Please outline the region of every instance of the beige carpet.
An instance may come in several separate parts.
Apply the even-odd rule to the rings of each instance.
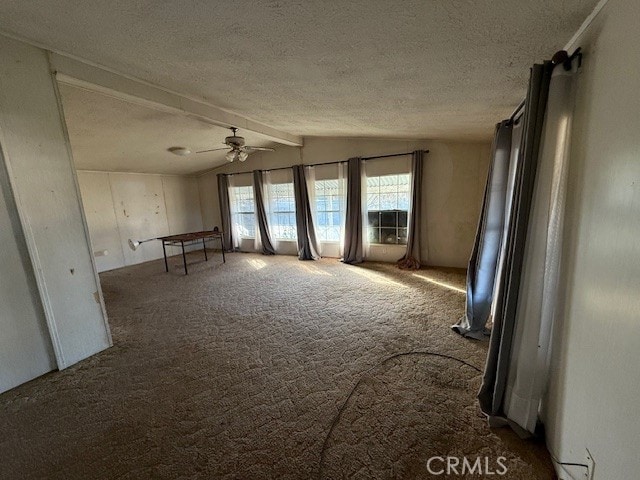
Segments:
[[[507,457],[508,479],[552,479],[552,468],[543,445],[519,441],[508,429],[490,432],[475,400],[481,374],[460,362],[435,356],[407,355],[379,364],[393,354],[417,350],[453,355],[481,369],[487,345],[465,340],[448,328],[464,311],[463,273],[451,270],[425,269],[414,274],[377,263],[355,268],[330,259],[303,263],[293,257],[229,254],[224,266],[217,255],[207,263],[193,253],[189,276],[183,276],[178,258],[171,259],[172,271],[166,275],[161,260],[101,274],[115,347],[62,372],[51,373],[0,396],[0,477],[10,479],[50,478],[55,479],[214,478],[233,479],[369,479],[464,478],[460,476],[429,476],[426,459],[433,456],[488,457],[494,469],[497,456]],[[361,381],[327,438],[328,432],[348,394]]]

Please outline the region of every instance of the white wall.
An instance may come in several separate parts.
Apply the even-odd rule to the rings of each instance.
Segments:
[[[0,63],[2,67],[0,78],[0,143],[2,147],[4,164],[13,197],[14,206],[8,206],[18,218],[26,246],[30,265],[22,263],[23,275],[30,276],[29,269],[34,273],[40,304],[35,301],[24,312],[32,315],[42,307],[59,369],[64,368],[108,347],[111,341],[99,284],[93,261],[70,152],[68,139],[54,80],[51,75],[46,51],[0,36]],[[11,282],[14,274],[20,276],[20,265],[15,263],[8,269],[3,262],[0,277]],[[6,308],[15,308],[14,313],[21,311],[26,297],[22,294],[8,299]],[[13,340],[30,349],[28,334],[23,332]],[[7,333],[0,329],[0,336],[4,337]],[[14,226],[13,235],[18,234]]]
[[[161,243],[155,241],[142,244],[135,252],[128,247],[128,239],[140,240],[167,235],[202,230],[202,219],[198,186],[198,180],[194,177],[123,173],[78,171],[78,176],[93,248],[96,253],[96,262],[99,272],[156,259],[163,257]],[[170,248],[167,253],[171,255],[179,252]],[[108,255],[100,254],[106,250]]]
[[[304,148],[280,147],[277,151],[252,155],[245,163],[233,163],[199,177],[204,227],[221,226],[218,202],[216,174],[288,166],[302,163],[311,164],[345,160],[355,156],[369,156],[410,151],[423,148],[431,151],[426,155],[423,185],[423,214],[426,220],[423,225],[423,261],[430,265],[461,267],[466,268],[475,235],[490,155],[490,144],[442,142],[429,140],[417,141],[309,137],[304,139]],[[382,174],[389,170],[410,171],[410,156],[368,162],[367,169],[373,174]],[[404,246],[371,246],[369,259],[394,262],[404,254]]]
[[[563,252],[565,269],[561,289],[564,294],[563,322],[556,338],[551,382],[545,417],[549,450],[563,462],[585,463],[587,448],[595,459],[594,479],[601,480],[638,478],[640,467],[637,444],[640,433],[640,368],[640,203],[640,28],[640,3],[636,1],[610,0],[575,46],[583,46],[585,57],[578,81],[576,115],[573,130],[565,247]]]

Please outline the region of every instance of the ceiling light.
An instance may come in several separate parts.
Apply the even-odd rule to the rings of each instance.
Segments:
[[[248,153],[244,151],[242,151],[238,153],[238,158],[240,162],[244,162],[247,158],[248,157]]]
[[[235,160],[236,156],[236,152],[233,150],[232,150],[228,152],[227,153],[225,156],[226,160],[230,162],[232,162]]]
[[[189,148],[185,147],[174,146],[169,148],[168,147],[168,151],[176,155],[181,156],[187,156],[191,154],[191,150]]]

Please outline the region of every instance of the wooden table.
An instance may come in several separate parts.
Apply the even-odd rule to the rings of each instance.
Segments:
[[[202,243],[205,260],[208,261],[208,258],[206,248],[206,241],[218,239],[220,240],[223,263],[226,263],[225,256],[225,247],[224,243],[223,232],[218,230],[214,230],[210,231],[205,231],[185,233],[162,237],[158,237],[162,242],[166,273],[169,271],[166,250],[166,246],[180,246],[182,250],[182,253],[185,275],[188,275],[188,271],[185,250],[185,246],[192,245],[198,243]]]

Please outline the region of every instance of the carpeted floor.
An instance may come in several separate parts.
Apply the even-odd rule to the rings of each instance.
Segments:
[[[498,469],[497,457],[506,456],[507,479],[553,479],[553,471],[543,445],[520,441],[509,429],[490,431],[474,400],[482,376],[471,367],[452,359],[428,355],[406,355],[384,360],[397,353],[419,350],[454,356],[482,369],[487,344],[464,340],[448,328],[464,312],[463,272],[436,268],[404,273],[389,265],[346,266],[332,259],[303,263],[292,257],[230,254],[223,266],[218,256],[206,263],[193,253],[189,276],[183,276],[176,257],[167,275],[161,260],[101,274],[101,278],[115,346],[62,372],[48,374],[0,396],[0,477],[10,479],[50,478],[55,479],[213,478],[232,479],[363,479],[464,478],[458,475],[430,476],[426,460],[432,456],[481,458],[492,471]],[[347,395],[360,382],[337,418]],[[430,464],[437,472],[444,464]]]

